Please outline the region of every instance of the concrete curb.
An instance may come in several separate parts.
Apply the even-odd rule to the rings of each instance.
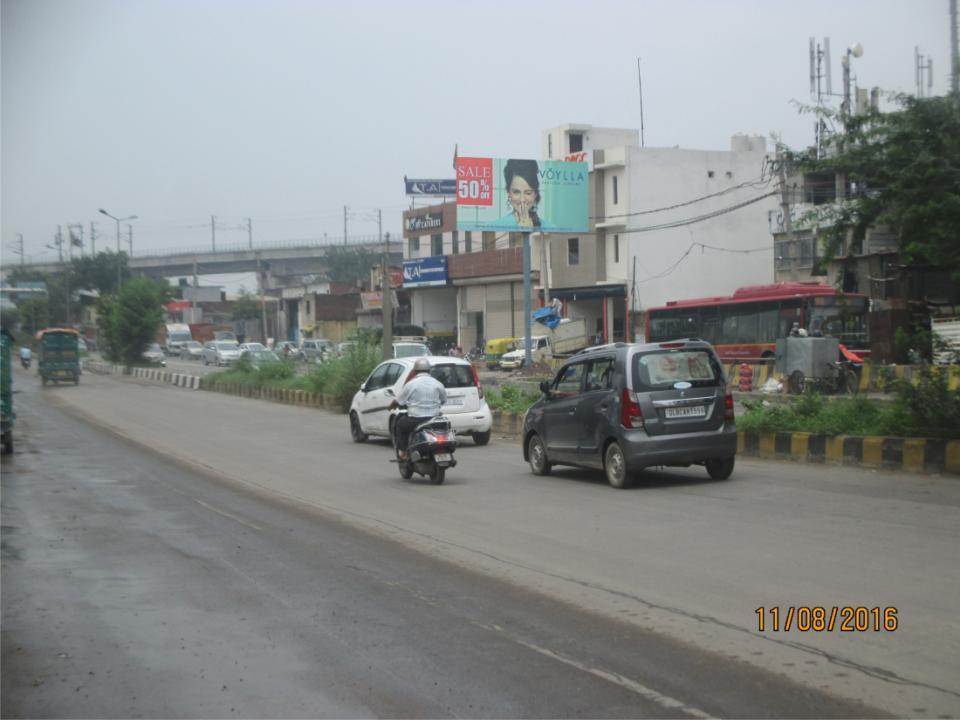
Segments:
[[[960,440],[946,440],[876,436],[831,436],[800,432],[753,433],[738,432],[738,453],[745,456],[799,462],[853,466],[873,469],[902,470],[911,472],[937,474],[943,473],[960,474]]]
[[[199,382],[198,389],[249,398],[308,408],[325,410],[339,414],[344,414],[333,395],[324,395],[297,389],[262,387],[258,388],[233,383],[211,382]]]
[[[940,366],[900,365],[878,365],[865,361],[860,371],[858,392],[865,393],[869,392],[878,393],[893,392],[895,383],[901,379],[915,385],[919,380],[922,368],[927,367],[937,374],[946,373],[948,378],[948,386],[950,390],[960,389],[960,365]],[[751,367],[753,375],[752,389],[757,390],[771,377],[777,377],[772,363],[745,363]],[[732,388],[736,390],[739,377],[740,367],[743,363],[733,362],[724,362],[724,370]]]
[[[82,365],[85,371],[106,375],[129,375],[135,378],[164,383],[191,390],[199,390],[201,377],[197,376],[169,372],[162,369],[139,367],[128,368],[124,366],[89,360],[85,360]]]

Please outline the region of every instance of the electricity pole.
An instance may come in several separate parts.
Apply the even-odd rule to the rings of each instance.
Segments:
[[[128,224],[127,226],[128,230],[128,242],[129,254],[132,259],[133,253],[132,245],[133,241],[132,225]]]
[[[96,236],[95,223],[91,220],[90,227],[91,249],[91,254],[95,256],[96,254]]]
[[[532,358],[531,347],[532,343],[531,334],[531,294],[532,290],[531,281],[531,233],[523,233],[523,247],[522,251],[523,263],[524,321],[524,346],[525,356],[524,363],[528,368],[532,363]]]
[[[344,205],[344,216],[343,220],[344,228],[344,244],[347,245],[348,231],[348,206]]]
[[[211,230],[212,246],[212,250],[215,254],[216,250],[216,235],[215,216],[211,214]]]
[[[23,237],[22,233],[18,233],[18,238],[17,245],[18,249],[14,250],[14,253],[20,255],[21,261],[21,265],[25,264],[24,244]]]
[[[390,261],[389,244],[389,232],[387,236],[387,243],[384,253],[382,227],[382,211],[378,208],[378,238],[381,244],[382,251],[381,276],[381,307],[383,326],[383,334],[382,347],[384,360],[391,359],[393,355],[393,329],[392,320],[393,310],[391,281],[389,265]]]
[[[58,253],[59,263],[63,264],[62,239],[62,230],[60,225],[58,225],[58,229],[56,237],[56,244],[58,249]]]
[[[191,298],[191,319],[193,323],[197,323],[198,321],[196,312],[198,280],[196,259],[194,256],[193,265],[193,292]]]
[[[261,257],[259,251],[256,255],[258,288],[260,297],[261,321],[262,342],[266,345],[267,337],[267,326],[265,305],[264,292],[264,287],[265,283],[261,263]]]
[[[253,250],[252,226],[252,222],[251,218],[247,218],[247,224],[248,240],[249,248]]]

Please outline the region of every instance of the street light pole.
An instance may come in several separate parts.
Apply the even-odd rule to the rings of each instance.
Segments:
[[[123,221],[139,219],[137,215],[133,215],[121,218],[111,214],[101,207],[98,212],[116,221],[116,233],[117,255],[117,293],[119,293],[121,282],[121,271],[120,254],[121,250],[120,231],[120,225]]]

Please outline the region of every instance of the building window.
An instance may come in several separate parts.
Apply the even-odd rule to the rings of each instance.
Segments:
[[[458,231],[452,231],[452,254],[459,254],[459,236]]]
[[[308,318],[311,316],[311,302],[308,298],[306,301],[306,314]]]
[[[583,151],[583,133],[569,133],[569,153],[575,153]]]
[[[619,235],[615,233],[614,238],[614,263],[620,263],[620,252]]]
[[[482,231],[482,249],[485,251],[496,249],[496,236],[494,231]]]
[[[410,257],[415,257],[419,254],[420,246],[420,240],[419,236],[411,238],[410,237],[409,244],[410,249],[409,252]]]
[[[614,175],[612,179],[613,201],[614,205],[618,204],[618,176]]]
[[[436,234],[431,236],[431,256],[438,256],[443,254],[443,234]]]
[[[574,266],[579,264],[579,238],[568,238],[567,242],[568,266]]]
[[[464,250],[466,254],[472,252],[472,231],[465,231],[464,244]]]
[[[548,159],[552,159],[553,155],[553,149],[552,134],[548,134]]]

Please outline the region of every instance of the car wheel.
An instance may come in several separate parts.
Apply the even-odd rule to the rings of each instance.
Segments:
[[[363,432],[356,412],[350,412],[350,430],[352,439],[356,443],[363,443],[368,439],[368,435]]]
[[[706,469],[710,477],[714,480],[725,480],[729,478],[734,470],[735,462],[735,457],[732,456],[728,458],[709,460],[705,463]]]
[[[528,460],[531,470],[535,475],[542,476],[549,475],[551,471],[551,465],[548,460],[547,454],[542,440],[539,435],[534,434],[529,441],[528,446]]]
[[[633,479],[629,471],[626,460],[621,447],[618,442],[614,441],[608,446],[604,456],[604,468],[607,480],[611,487],[618,489],[625,489],[631,487],[633,483]]]
[[[484,446],[488,444],[490,440],[491,436],[491,431],[484,432],[473,433],[474,444],[478,446]]]

